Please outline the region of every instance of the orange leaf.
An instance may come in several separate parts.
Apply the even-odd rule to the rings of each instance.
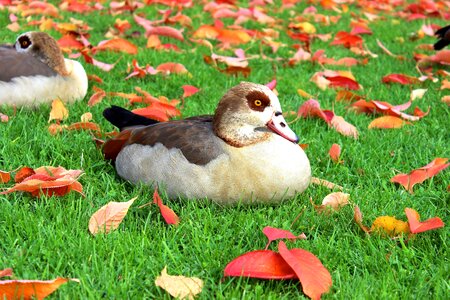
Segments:
[[[330,123],[335,130],[343,135],[353,137],[354,139],[358,139],[358,135],[359,135],[358,131],[355,126],[354,126],[346,121],[343,117],[334,115]]]
[[[48,122],[50,122],[52,120],[57,120],[61,121],[67,119],[69,113],[64,104],[60,99],[54,99],[52,103],[52,107],[49,118]]]
[[[245,31],[241,30],[235,30],[221,29],[218,34],[217,39],[223,43],[236,44],[244,44],[250,41],[251,37]]]
[[[292,240],[299,239],[307,239],[306,235],[303,233],[298,236],[296,236],[289,231],[287,230],[266,226],[262,231],[266,236],[269,240],[265,248],[266,251],[268,247],[272,241],[280,239],[288,239]]]
[[[79,122],[71,124],[66,128],[69,130],[85,130],[100,131],[100,128],[98,124],[91,122]]]
[[[35,299],[33,298],[41,299],[45,298],[59,288],[63,284],[70,280],[59,277],[53,280],[10,280],[0,281],[0,298],[3,299]],[[79,280],[73,279],[69,279],[73,281],[77,281]]]
[[[160,197],[158,193],[157,188],[156,187],[154,192],[153,199],[153,203],[157,204],[160,210],[161,214],[168,225],[169,224],[178,225],[179,223],[179,218],[172,209],[162,203],[162,199]]]
[[[399,174],[393,177],[390,181],[396,183],[400,184],[411,193],[413,193],[413,188],[415,184],[421,183],[426,180],[434,176],[441,171],[447,168],[450,164],[450,163],[445,163],[449,160],[446,158],[437,158],[425,166],[418,169],[413,170],[408,174]]]
[[[439,217],[435,217],[427,220],[423,222],[420,222],[420,217],[418,213],[413,209],[409,208],[405,208],[405,213],[408,219],[409,227],[411,232],[415,234],[430,230],[431,230],[444,227],[444,223],[443,222]]]
[[[120,38],[114,38],[114,39],[102,41],[97,45],[99,46],[92,48],[93,54],[97,51],[110,50],[118,52],[124,52],[132,55],[136,55],[138,53],[138,49],[137,46],[127,40]]]
[[[169,121],[169,117],[166,112],[160,110],[153,107],[154,106],[149,106],[144,108],[140,108],[132,110],[133,113],[155,120],[163,122]]]
[[[341,148],[339,144],[335,144],[335,142],[331,147],[329,151],[329,155],[332,160],[337,163],[339,163],[340,159],[339,159],[341,152]]]
[[[89,230],[91,234],[95,235],[99,233],[108,233],[113,230],[117,229],[120,224],[127,213],[129,208],[137,198],[136,197],[126,202],[114,202],[112,201],[102,207],[93,214],[90,219],[89,224]]]
[[[376,231],[377,232],[381,233],[385,233],[392,237],[397,236],[403,233],[407,234],[408,232],[409,234],[409,228],[407,223],[403,221],[399,220],[398,221],[395,217],[387,216],[381,216],[377,218],[376,218],[373,223],[371,229],[372,232]]]
[[[106,92],[103,90],[95,86],[93,88],[95,92],[90,98],[88,101],[87,105],[91,107],[101,102],[104,97],[106,96]]]
[[[383,116],[373,120],[368,126],[369,129],[377,128],[380,129],[393,129],[400,128],[407,124],[411,124],[409,122],[405,121],[398,117],[392,116]]]
[[[196,87],[191,85],[183,85],[182,88],[184,92],[182,97],[184,98],[189,97],[197,93],[200,90]]]
[[[28,177],[34,174],[35,174],[35,172],[32,168],[28,167],[22,167],[15,175],[14,180],[16,183],[20,183],[21,182]]]
[[[3,277],[12,276],[13,272],[14,271],[10,268],[5,268],[7,269],[0,270],[0,278]]]
[[[362,214],[359,207],[357,206],[355,206],[354,209],[354,219],[355,221],[362,230],[367,233],[370,233],[370,229],[362,223],[363,217],[362,219]]]
[[[157,67],[156,66],[156,70],[165,74],[168,75],[171,73],[178,74],[182,74],[189,73],[185,66],[179,63],[167,62],[169,63],[165,63],[161,64]]]
[[[281,256],[294,271],[301,283],[303,291],[306,295],[312,299],[320,299],[322,294],[328,292],[332,285],[332,279],[329,272],[315,255],[303,249],[297,248],[288,250],[284,242],[281,240],[278,246],[278,250]]]
[[[10,181],[11,177],[10,172],[8,172],[0,170],[0,183],[6,183]]]

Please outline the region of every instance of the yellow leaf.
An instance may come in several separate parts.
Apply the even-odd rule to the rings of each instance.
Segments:
[[[203,285],[203,281],[196,277],[172,276],[167,274],[167,266],[162,271],[160,276],[157,277],[155,281],[155,285],[160,287],[165,290],[171,295],[176,298],[183,299],[187,298],[190,299],[194,299],[194,296],[198,294],[202,291]]]
[[[67,119],[69,113],[64,104],[60,99],[54,99],[52,103],[52,107],[49,118],[48,122],[50,122],[52,120],[57,120],[61,121]]]
[[[302,22],[300,23],[295,24],[296,29],[297,28],[304,33],[311,34],[317,33],[316,32],[315,26],[308,22]]]
[[[377,218],[376,218],[372,225],[371,230],[372,231],[376,231],[381,233],[385,233],[390,236],[394,237],[400,235],[401,233],[405,233],[406,234],[410,232],[408,223],[400,220],[398,220],[394,217],[388,216],[381,216]]]
[[[311,95],[305,91],[301,89],[297,89],[298,94],[303,97],[306,98],[313,98],[315,97]]]

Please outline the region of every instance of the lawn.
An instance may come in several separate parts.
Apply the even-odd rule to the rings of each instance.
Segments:
[[[413,55],[417,53],[432,55],[434,51],[417,48],[418,44],[434,44],[435,38],[418,33],[423,24],[448,25],[443,18],[430,17],[408,21],[397,12],[407,12],[405,3],[384,12],[368,6],[369,1],[356,1],[329,9],[322,7],[319,1],[300,2],[287,9],[278,0],[266,5],[267,15],[276,19],[275,25],[263,24],[251,18],[240,25],[244,28],[261,31],[271,28],[280,34],[276,41],[283,43],[275,54],[259,37],[222,51],[217,40],[211,40],[214,53],[233,57],[235,48],[244,49],[251,69],[249,76],[223,74],[204,61],[204,55],[212,55],[209,48],[191,41],[194,32],[203,24],[214,24],[213,16],[198,3],[181,11],[192,19],[192,27],[183,27],[184,41],[162,36],[161,42],[175,44],[181,51],[148,49],[143,28],[134,22],[133,13],[126,11],[112,16],[109,1],[102,3],[104,9],[85,13],[71,12],[57,6],[60,18],[48,16],[56,23],[74,22],[71,18],[84,21],[89,27],[89,41],[93,46],[99,43],[118,18],[129,21],[131,28],[122,36],[140,48],[137,55],[107,51],[96,53],[95,60],[117,64],[108,73],[79,58],[87,73],[99,76],[103,83],[91,81],[86,99],[67,106],[70,116],[63,124],[78,122],[82,114],[89,111],[104,133],[114,129],[102,116],[102,111],[112,104],[129,107],[128,100],[109,95],[93,107],[86,105],[96,86],[108,92],[132,93],[139,87],[155,96],[180,99],[183,85],[192,85],[202,89],[178,106],[184,117],[213,113],[217,103],[226,90],[244,80],[265,84],[276,78],[280,101],[284,112],[295,111],[308,99],[297,94],[299,88],[314,96],[323,109],[333,110],[358,129],[359,139],[341,135],[318,118],[298,119],[294,114],[286,117],[291,127],[300,137],[300,143],[309,145],[306,150],[314,176],[341,185],[350,196],[351,204],[332,214],[319,214],[310,203],[311,198],[317,205],[333,190],[312,184],[304,193],[275,206],[258,204],[222,207],[206,199],[169,199],[160,191],[165,203],[177,213],[181,221],[178,227],[167,225],[154,205],[138,208],[152,200],[153,190],[144,186],[135,186],[119,178],[110,162],[104,160],[89,131],[64,131],[54,136],[48,132],[49,104],[33,109],[0,107],[0,112],[9,116],[9,122],[0,123],[0,169],[10,171],[20,167],[61,166],[85,171],[81,179],[85,196],[72,192],[63,197],[42,197],[38,199],[22,193],[0,195],[0,270],[11,267],[16,279],[52,279],[57,277],[78,278],[80,283],[71,282],[63,286],[49,298],[74,299],[170,299],[169,295],[153,283],[166,265],[170,274],[200,277],[205,283],[199,299],[292,299],[305,297],[298,280],[276,281],[241,278],[224,278],[223,271],[227,263],[243,253],[264,248],[267,240],[261,231],[265,226],[287,229],[298,235],[304,231],[308,240],[286,241],[288,248],[303,248],[315,254],[332,275],[333,286],[323,299],[448,299],[450,267],[448,245],[448,227],[411,236],[405,235],[393,239],[378,234],[366,235],[353,220],[353,207],[358,204],[368,227],[378,216],[394,216],[405,221],[404,208],[409,207],[418,211],[423,220],[438,216],[448,225],[450,172],[445,170],[429,180],[415,186],[413,194],[389,181],[394,175],[422,167],[438,157],[450,158],[450,108],[441,100],[450,90],[440,88],[445,77],[435,73],[441,66],[434,69],[437,83],[430,80],[413,85],[385,84],[380,80],[385,75],[399,73],[419,77]],[[428,89],[423,98],[415,100],[412,105],[431,112],[420,120],[398,129],[368,129],[368,125],[376,116],[357,113],[347,110],[348,103],[336,102],[337,89],[320,89],[310,80],[313,74],[324,69],[350,70],[363,89],[354,92],[368,100],[386,101],[396,105],[407,102],[413,89]],[[319,34],[332,34],[329,40],[314,39],[311,44],[311,53],[323,48],[329,58],[353,57],[361,61],[367,58],[367,63],[349,67],[317,64],[307,60],[288,65],[288,61],[296,52],[294,45],[302,43],[288,36],[288,24],[299,22],[302,16],[313,25]],[[138,197],[119,228],[109,234],[93,236],[88,232],[88,222],[94,212],[110,201],[126,201]],[[364,45],[378,57],[362,57],[339,45],[330,45],[338,31],[351,31],[350,22],[359,18],[366,20],[368,11],[381,18],[366,22],[373,35],[361,35]],[[133,58],[142,66],[173,62],[182,63],[191,74],[150,75],[125,80]],[[20,31],[13,32],[7,28],[10,13],[7,7],[0,10],[0,43],[13,42],[19,33],[38,29],[39,25],[27,25],[30,20],[41,20],[42,13],[25,18],[16,10]],[[148,4],[133,12],[149,20],[163,19],[159,11],[171,7],[161,4]],[[312,4],[320,14],[341,17],[337,23],[325,24],[301,12]],[[343,163],[334,163],[327,154],[333,142],[341,146]],[[388,55],[377,45],[377,38],[394,54],[405,56],[405,61]],[[52,28],[49,33],[58,40],[63,34]],[[231,26],[236,19],[223,18],[224,27]],[[441,1],[441,13],[449,15],[450,9]],[[249,6],[244,0],[230,10]],[[165,25],[183,28],[177,23]],[[269,249],[277,250],[275,241]]]

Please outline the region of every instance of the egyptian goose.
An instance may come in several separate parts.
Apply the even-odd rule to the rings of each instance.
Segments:
[[[189,198],[209,198],[221,204],[230,204],[238,202],[277,202],[304,191],[309,184],[311,176],[309,160],[298,143],[298,137],[288,126],[283,116],[278,98],[267,86],[244,82],[232,88],[222,97],[213,116],[202,116],[160,123],[134,114],[122,108],[114,106],[105,110],[103,114],[107,120],[121,129],[120,135],[104,143],[103,152],[106,158],[114,160],[117,172],[121,177],[134,183],[156,184],[164,186],[171,199],[178,196]]]
[[[0,105],[4,104],[22,106],[36,106],[42,103],[49,102],[59,97],[63,102],[72,102],[78,99],[82,99],[86,94],[88,86],[88,82],[86,72],[79,62],[64,58],[60,49],[56,41],[46,33],[42,32],[28,32],[20,35],[13,46],[4,45],[0,46]]]
[[[446,46],[450,44],[450,25],[447,26],[442,28],[441,28],[435,32],[435,34],[439,40],[434,45],[434,49],[436,50],[440,50],[444,48]]]

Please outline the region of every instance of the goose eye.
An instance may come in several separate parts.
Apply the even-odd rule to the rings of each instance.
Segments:
[[[21,42],[21,47],[23,48],[27,48],[28,44],[28,41],[25,40]]]
[[[259,106],[258,107],[262,105],[262,104],[261,100],[255,100],[254,102],[255,106]]]

